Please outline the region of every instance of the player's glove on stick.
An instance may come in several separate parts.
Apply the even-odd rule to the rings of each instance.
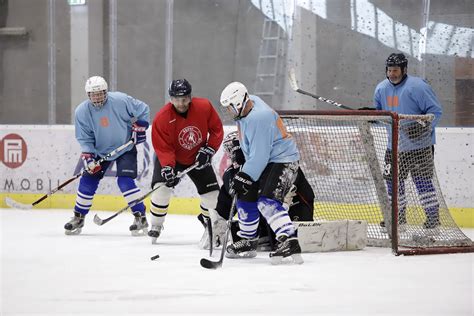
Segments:
[[[229,193],[232,195],[237,194],[237,196],[242,196],[247,195],[250,189],[254,182],[250,176],[244,172],[240,171],[234,176],[234,177],[230,187]]]
[[[84,169],[91,175],[96,173],[100,171],[101,169],[101,165],[96,163],[95,155],[92,153],[83,153],[81,154],[81,158],[83,161],[84,165]]]
[[[161,175],[165,181],[166,182],[166,186],[172,188],[176,186],[179,183],[180,179],[181,178],[177,178],[173,167],[169,166],[163,166],[161,170]]]
[[[211,160],[213,155],[215,154],[215,150],[212,148],[208,146],[204,146],[199,149],[199,150],[195,160],[196,161],[200,164],[196,167],[196,170],[200,170],[206,167],[211,164]]]
[[[148,121],[142,120],[137,120],[136,122],[132,124],[132,139],[135,144],[139,144],[145,142],[146,140],[146,131],[149,125]]]

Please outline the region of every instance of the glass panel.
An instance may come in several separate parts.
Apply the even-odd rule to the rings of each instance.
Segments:
[[[334,106],[294,92],[289,86],[287,73],[293,68],[300,88],[354,108],[371,105],[374,88],[385,76],[385,60],[391,52],[403,52],[409,59],[408,73],[429,80],[445,111],[440,126],[474,126],[472,111],[474,71],[473,55],[474,31],[474,3],[469,0],[450,2],[439,0],[407,1],[363,0],[260,0],[237,1],[217,0],[169,0],[163,1],[141,0],[103,0],[79,2],[47,0],[0,1],[0,124],[69,124],[74,115],[74,109],[85,98],[84,83],[88,76],[101,75],[107,79],[111,90],[119,90],[147,102],[151,106],[153,115],[168,101],[167,86],[172,78],[186,77],[193,86],[194,95],[210,99],[226,123],[231,123],[221,110],[219,102],[220,92],[231,81],[242,81],[251,92],[259,95],[276,109],[333,109]]]

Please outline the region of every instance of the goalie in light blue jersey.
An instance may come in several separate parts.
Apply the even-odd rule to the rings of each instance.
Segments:
[[[120,92],[108,92],[108,85],[104,78],[97,76],[93,76],[86,81],[85,90],[89,98],[84,101],[75,109],[75,134],[82,151],[81,158],[84,164],[84,171],[79,184],[74,211],[74,217],[64,226],[66,235],[75,235],[80,233],[84,225],[84,219],[92,205],[92,201],[101,180],[112,161],[116,161],[117,171],[117,183],[125,199],[129,205],[142,195],[134,180],[137,176],[137,152],[136,145],[146,141],[146,130],[149,126],[150,114],[149,106],[143,102]],[[135,217],[134,222],[130,227],[131,235],[139,235],[147,232],[148,223],[147,223],[144,204],[141,202],[131,207],[132,212]],[[97,162],[103,157],[131,140],[134,142],[102,163]]]
[[[260,98],[249,94],[245,86],[239,82],[231,82],[222,92],[220,100],[222,105],[233,117],[236,122],[239,133],[240,145],[246,160],[241,169],[233,178],[231,188],[237,196],[236,204],[239,221],[239,230],[238,234],[242,239],[228,246],[226,255],[230,258],[255,257],[258,244],[257,231],[261,213],[274,232],[279,243],[276,251],[270,253],[271,263],[279,264],[284,257],[291,257],[295,263],[303,263],[300,246],[297,237],[296,230],[290,219],[287,209],[282,205],[285,197],[295,181],[298,172],[300,156],[295,141],[288,133],[279,115]]]

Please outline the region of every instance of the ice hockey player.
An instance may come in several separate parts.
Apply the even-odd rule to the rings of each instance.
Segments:
[[[378,84],[374,93],[374,105],[376,110],[394,111],[400,114],[433,114],[435,118],[430,124],[425,124],[415,121],[409,122],[401,127],[399,143],[400,152],[399,165],[399,223],[402,225],[406,223],[406,208],[407,202],[405,194],[405,181],[410,173],[416,187],[421,204],[426,214],[425,229],[432,229],[440,226],[439,213],[439,204],[432,179],[434,172],[434,158],[435,128],[442,115],[442,108],[434,92],[428,83],[419,77],[409,76],[407,73],[408,61],[403,53],[393,53],[387,59],[385,65],[386,79]],[[392,193],[391,174],[391,140],[390,138],[385,157],[385,171],[384,176],[387,182],[388,192],[391,198]],[[386,227],[383,221],[380,226]]]
[[[241,257],[247,255],[254,256],[258,245],[258,228],[261,213],[275,233],[278,244],[276,251],[270,253],[271,262],[278,265],[284,257],[291,257],[295,263],[303,263],[300,246],[297,237],[297,232],[283,203],[284,198],[289,191],[297,176],[300,157],[295,140],[287,133],[286,128],[277,113],[272,109],[259,97],[249,94],[246,87],[241,82],[232,82],[222,90],[220,101],[222,105],[232,116],[236,122],[240,135],[240,145],[245,157],[245,162],[239,172],[234,176],[231,189],[237,196],[237,211],[239,222],[239,235],[242,239],[228,246],[227,251],[229,256]]]
[[[143,102],[121,92],[109,92],[107,82],[101,76],[93,76],[86,81],[85,88],[88,98],[75,109],[75,134],[82,151],[81,157],[83,161],[85,170],[80,180],[74,210],[74,218],[64,225],[66,235],[79,234],[84,226],[84,219],[92,206],[92,202],[100,181],[114,160],[117,170],[117,183],[126,201],[130,204],[142,195],[134,180],[137,176],[137,150],[135,145],[146,141],[146,130],[149,125],[149,106]],[[148,225],[144,203],[139,203],[131,207],[135,219],[129,230],[134,236],[146,234]],[[133,138],[134,144],[109,159],[101,164],[97,164],[97,160],[129,141]]]
[[[170,82],[169,91],[170,101],[157,113],[152,125],[152,140],[156,156],[151,188],[158,188],[151,196],[151,228],[148,234],[152,239],[152,244],[156,242],[162,231],[170,200],[173,189],[178,183],[180,179],[176,177],[177,173],[198,162],[198,166],[187,174],[196,187],[201,200],[200,204],[201,212],[198,217],[205,226],[209,225],[209,211],[214,210],[216,206],[219,187],[215,173],[211,164],[211,159],[222,143],[224,133],[222,123],[210,100],[203,98],[193,97],[191,84],[185,79],[177,79]],[[200,248],[209,248],[208,241],[209,236],[205,228],[203,236],[199,244]]]
[[[223,184],[220,190],[216,207],[217,215],[211,216],[213,227],[213,231],[216,236],[215,239],[221,241],[226,231],[226,221],[229,217],[230,210],[232,202],[232,197],[229,192],[233,178],[240,168],[245,162],[245,157],[240,147],[240,143],[238,137],[238,132],[231,132],[224,138],[223,147],[231,162],[230,166],[226,170],[223,175]],[[314,193],[302,170],[299,168],[297,177],[292,187],[285,197],[283,204],[284,207],[289,208],[288,212],[292,221],[313,221],[314,201]],[[263,217],[259,220],[258,235],[258,248],[264,250],[275,250],[276,243],[275,235]],[[238,223],[234,221],[231,228],[232,232],[232,240],[235,242],[241,239],[238,235],[239,228]]]

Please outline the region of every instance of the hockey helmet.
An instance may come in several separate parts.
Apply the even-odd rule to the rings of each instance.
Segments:
[[[190,95],[192,91],[192,87],[190,84],[185,78],[181,79],[173,80],[170,84],[168,91],[170,97],[179,97],[186,96]]]
[[[402,70],[407,67],[408,61],[404,54],[400,53],[393,53],[387,58],[386,63],[386,67],[400,67]]]
[[[242,83],[238,82],[232,82],[225,87],[221,94],[220,101],[223,107],[227,109],[231,109],[233,113],[235,119],[241,118],[242,111],[244,109],[249,97],[247,88]]]
[[[106,81],[103,77],[99,76],[93,76],[86,80],[85,90],[90,100],[94,106],[99,108],[103,106],[107,98],[108,85]]]
[[[228,155],[233,164],[239,165],[243,165],[245,163],[245,159],[242,151],[240,145],[240,143],[237,130],[235,131],[230,133],[224,138],[223,143],[224,150]]]

